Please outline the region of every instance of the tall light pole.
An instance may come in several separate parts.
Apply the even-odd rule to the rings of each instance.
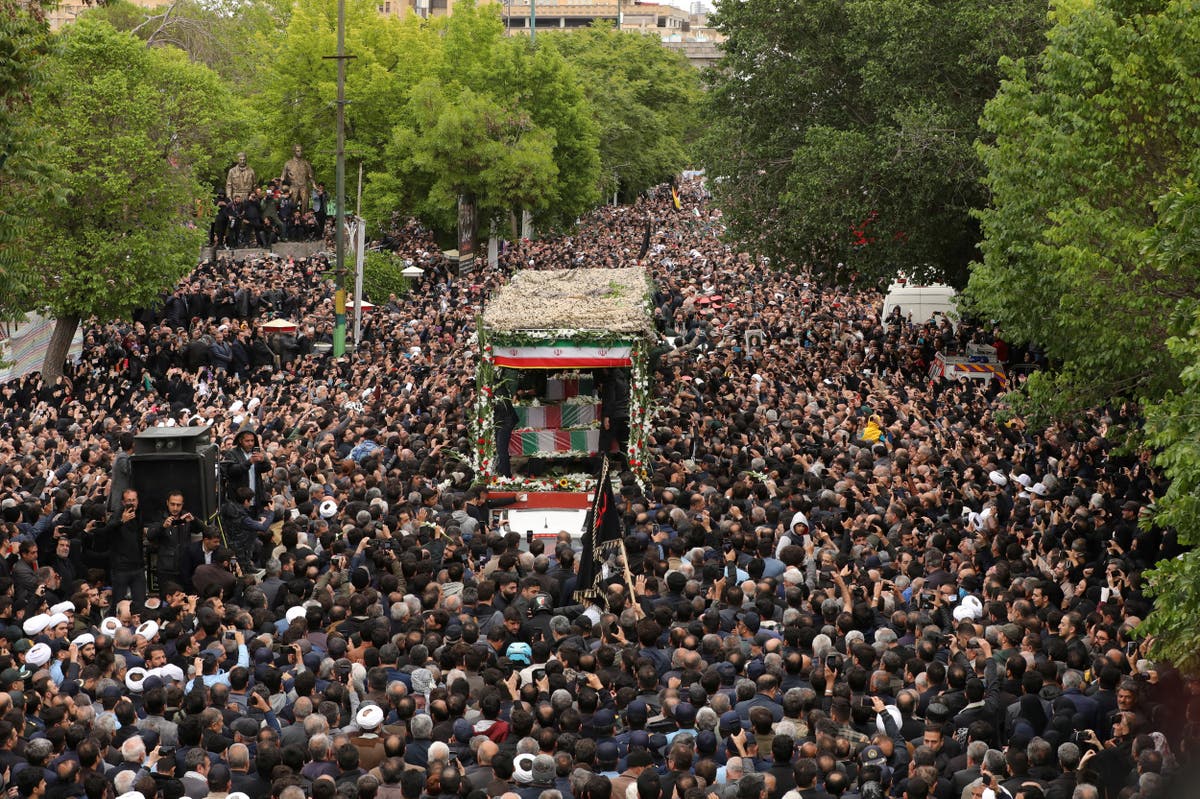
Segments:
[[[345,354],[346,320],[344,205],[345,201],[345,167],[344,156],[345,134],[345,63],[350,56],[345,55],[345,0],[337,0],[337,55],[330,57],[337,61],[335,204],[335,323],[333,347],[334,358]]]
[[[530,0],[530,31],[531,45],[536,45],[536,0]]]

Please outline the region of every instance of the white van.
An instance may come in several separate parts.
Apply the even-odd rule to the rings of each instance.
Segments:
[[[958,321],[958,315],[956,301],[956,291],[948,285],[938,284],[920,286],[898,281],[890,286],[882,307],[882,324],[886,331],[892,312],[897,308],[902,316],[909,319],[915,324],[923,324],[938,314],[945,315],[956,328]]]

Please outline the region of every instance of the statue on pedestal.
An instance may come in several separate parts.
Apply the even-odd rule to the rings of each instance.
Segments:
[[[301,145],[297,144],[294,148],[292,158],[286,162],[280,179],[282,184],[290,184],[293,196],[297,200],[300,209],[303,214],[311,209],[309,205],[312,190],[315,186],[315,175],[311,163],[303,158]]]
[[[227,172],[226,195],[230,200],[245,200],[256,187],[257,182],[254,170],[247,165],[245,152],[237,154],[237,164]]]

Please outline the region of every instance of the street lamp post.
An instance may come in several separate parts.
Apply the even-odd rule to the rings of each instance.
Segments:
[[[344,210],[345,200],[345,161],[344,157],[345,137],[345,64],[348,57],[345,52],[345,0],[337,0],[337,52],[335,56],[325,56],[337,60],[336,140],[335,165],[335,321],[333,355],[339,357],[345,354],[346,329],[345,250]]]

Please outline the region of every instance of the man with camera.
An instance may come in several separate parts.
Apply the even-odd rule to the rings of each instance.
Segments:
[[[132,489],[125,489],[122,494],[121,508],[113,512],[108,523],[99,532],[100,540],[107,543],[111,557],[110,574],[112,589],[112,600],[113,605],[130,595],[133,612],[139,612],[144,607],[147,590],[144,547],[145,531],[138,505],[138,493]]]
[[[168,584],[188,584],[183,578],[187,549],[192,540],[192,536],[203,532],[205,525],[190,512],[184,510],[184,496],[181,491],[171,490],[167,498],[167,506],[162,518],[149,526],[147,530],[147,540],[154,544],[157,552],[156,573],[159,593],[165,598],[164,589]]]

